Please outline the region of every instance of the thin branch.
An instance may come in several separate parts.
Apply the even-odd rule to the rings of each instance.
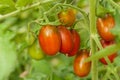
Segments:
[[[33,8],[40,5],[41,4],[47,3],[55,0],[49,0],[51,1],[43,2],[38,2],[30,6],[28,6],[24,8],[17,10],[7,14],[0,16],[0,21],[8,17],[13,16],[23,11],[25,11]]]

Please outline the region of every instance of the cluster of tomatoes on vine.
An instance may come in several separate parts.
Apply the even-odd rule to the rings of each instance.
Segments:
[[[73,65],[75,74],[76,74],[81,77],[87,76],[90,71],[91,62],[84,63],[83,60],[87,58],[88,56],[89,58],[89,51],[86,50],[88,49],[80,50],[80,43],[81,41],[79,33],[74,29],[73,28],[72,26],[74,26],[76,19],[76,14],[75,10],[70,8],[71,9],[67,9],[62,11],[58,13],[58,16],[57,14],[59,20],[61,24],[56,26],[57,25],[52,25],[48,24],[41,27],[43,28],[40,29],[38,37],[40,46],[44,53],[50,56],[56,55],[59,52],[63,54],[64,54],[69,57],[76,56],[74,62],[74,64]]]
[[[73,65],[75,74],[81,77],[84,77],[88,75],[90,71],[91,67],[91,62],[84,62],[84,60],[90,56],[90,51],[86,49],[82,50],[80,50],[80,43],[81,41],[79,33],[73,28],[76,20],[76,14],[75,10],[70,8],[71,9],[64,10],[58,13],[58,18],[61,23],[61,25],[53,25],[49,24],[42,26],[42,27],[39,32],[38,38],[39,42],[41,48],[45,54],[51,56],[55,55],[59,52],[63,54],[64,54],[69,57],[74,56],[76,56],[74,60],[74,61]],[[111,29],[113,29],[115,25],[115,23],[114,19],[111,14],[107,14],[103,17],[101,19],[100,17],[98,18],[96,23],[97,25],[97,30],[101,40],[100,41],[102,45],[103,49],[104,48],[110,45],[115,44],[115,36],[112,34]],[[108,58],[112,64],[113,60],[114,62],[115,57],[117,57],[117,53],[112,53],[114,54],[108,55]],[[101,58],[100,61],[102,63],[106,65],[107,65],[107,60],[106,62],[105,58]]]
[[[107,14],[102,18],[98,18],[97,21],[97,27],[98,33],[101,39],[100,41],[103,47],[104,48],[111,45],[115,44],[115,36],[111,31],[115,26],[115,22],[114,18],[111,14]],[[108,55],[108,58],[111,63],[112,63],[117,56],[117,52],[114,53],[110,55]],[[101,58],[100,61],[102,63],[106,65],[107,65],[107,61],[103,58]]]

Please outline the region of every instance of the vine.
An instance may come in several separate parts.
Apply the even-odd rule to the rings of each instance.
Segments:
[[[96,27],[96,15],[95,14],[96,10],[95,12],[96,8],[96,0],[90,0],[89,4],[90,2],[90,18],[89,16],[90,20],[90,43],[91,51],[92,55],[94,55],[96,51],[96,47],[97,47],[95,42],[94,41],[93,37],[92,39],[92,35],[93,35],[97,34]],[[92,80],[98,80],[98,74],[97,70],[98,72],[97,65],[97,60],[92,60],[92,69],[91,67],[92,75]]]

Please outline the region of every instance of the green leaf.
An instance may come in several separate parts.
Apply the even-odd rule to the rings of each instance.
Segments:
[[[16,5],[17,8],[21,8],[31,4],[33,1],[34,0],[17,0]]]
[[[52,73],[52,70],[49,63],[45,60],[35,61],[37,60],[32,60],[32,65],[31,63],[32,68],[30,74],[27,76],[25,80],[49,80],[50,77]]]
[[[115,10],[111,8],[111,9],[106,8],[103,6],[99,4],[98,4],[97,9],[97,11],[96,15],[100,17],[102,17],[108,13],[113,13]]]
[[[0,0],[0,6],[1,4],[4,5],[9,5],[14,6],[16,4],[12,1],[14,0]]]
[[[110,31],[115,35],[115,39],[117,43],[120,43],[120,23],[119,22],[120,20],[119,15],[120,17],[120,12],[118,11],[116,11],[116,13],[114,17],[115,19],[115,27]]]
[[[75,29],[79,32],[81,41],[80,46],[81,49],[88,48],[89,46],[89,37],[90,39],[89,35],[90,37],[89,28],[85,23],[84,20],[80,20],[75,26]]]
[[[78,7],[82,8],[87,6],[88,4],[88,0],[78,0],[77,5]]]
[[[53,74],[53,80],[61,80],[61,77],[60,77],[55,74]],[[63,80],[63,79],[62,78],[62,80]]]
[[[10,40],[12,35],[13,37],[13,34],[9,32],[4,33],[6,34],[0,34],[0,80],[9,80],[7,79],[11,73],[15,68],[17,63],[17,58],[16,51],[14,43],[11,43]]]
[[[51,74],[52,70],[49,63],[45,60],[35,61],[34,59],[32,62],[33,68],[35,72],[39,72],[44,74],[49,75]]]
[[[15,10],[16,9],[15,6],[15,2],[14,4],[13,0],[6,0],[8,1],[4,0],[0,0],[0,14],[5,14]]]
[[[15,9],[12,5],[12,7],[9,5],[0,5],[0,14],[5,14],[15,10]]]
[[[115,65],[120,66],[120,54],[119,56],[115,58],[114,63]]]
[[[116,2],[120,2],[120,0],[113,0]]]

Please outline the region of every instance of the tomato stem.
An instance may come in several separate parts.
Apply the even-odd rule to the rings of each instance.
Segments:
[[[113,70],[109,70],[113,72],[111,73],[115,76],[116,80],[120,80],[119,76],[116,71],[115,69]],[[113,69],[113,68],[112,67],[112,69]]]
[[[49,0],[42,3],[40,2],[38,2],[30,6],[25,7],[21,9],[16,10],[10,13],[0,16],[0,21],[8,17],[13,16],[14,16],[19,13],[23,11],[25,11],[33,8],[40,5],[41,4],[48,3],[52,1],[55,1],[53,0]]]
[[[97,34],[95,35],[92,36],[92,37],[96,43],[97,46],[100,50],[104,48],[102,46],[99,39],[98,38]],[[110,60],[109,61],[108,57],[104,57],[104,58],[108,64],[108,65],[112,66]]]
[[[108,69],[107,71],[102,79],[105,80],[107,80],[108,76],[109,78],[110,72]]]
[[[96,1],[98,0],[90,0],[90,16],[89,14],[90,22],[90,44],[92,56],[94,55],[97,49],[96,43],[95,42],[93,38],[92,39],[92,35],[93,35],[97,34],[96,25],[96,15],[95,17],[96,13],[95,15],[96,11]],[[91,66],[92,74],[92,80],[98,80],[98,75],[97,62],[99,60],[93,60],[92,63],[92,68]]]
[[[97,60],[105,56],[111,55],[111,54],[120,50],[120,44],[113,44],[115,45],[111,45],[97,52],[95,52],[97,53],[93,55],[85,60],[85,62],[88,62],[93,60]]]

